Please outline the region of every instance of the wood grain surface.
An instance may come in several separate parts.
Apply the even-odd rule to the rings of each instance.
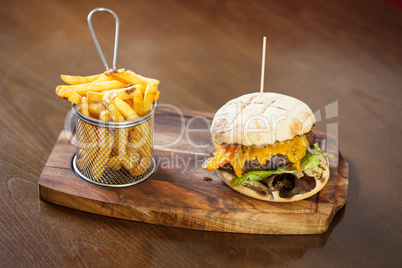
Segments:
[[[398,267],[402,259],[402,210],[400,194],[401,185],[402,91],[402,11],[389,3],[379,0],[361,0],[211,1],[156,0],[84,1],[66,0],[44,1],[1,1],[0,19],[0,267],[7,267],[236,267]],[[307,103],[321,117],[314,128],[318,131],[337,133],[339,148],[349,165],[349,188],[347,204],[335,216],[327,232],[321,235],[293,236],[249,235],[199,231],[148,224],[91,214],[41,201],[38,192],[38,179],[64,125],[70,105],[56,96],[53,90],[61,83],[60,74],[87,75],[104,71],[88,29],[86,18],[91,9],[99,6],[110,8],[119,15],[121,24],[119,55],[117,65],[160,80],[160,103],[173,105],[179,109],[214,112],[230,99],[259,89],[261,61],[262,36],[268,36],[266,62],[265,90],[291,95]],[[112,59],[114,22],[109,14],[97,14],[92,21],[109,64]]]
[[[62,131],[38,181],[40,197],[44,200],[56,204],[88,212],[119,218],[168,226],[209,231],[261,234],[320,234],[327,230],[335,214],[346,202],[348,186],[348,164],[339,156],[336,140],[321,133],[316,133],[317,141],[322,149],[337,157],[331,165],[330,177],[326,186],[316,195],[300,202],[284,203],[274,203],[253,199],[233,191],[222,182],[215,172],[211,172],[201,169],[201,163],[206,160],[214,149],[208,130],[207,126],[211,123],[213,114],[205,115],[193,113],[174,114],[172,110],[162,108],[158,110],[155,116],[155,144],[154,156],[158,165],[156,172],[146,181],[131,187],[121,188],[99,187],[84,181],[76,176],[72,168],[72,161],[75,147],[70,141],[74,140],[73,132],[66,130]],[[190,126],[199,131],[177,136],[179,129]],[[166,143],[167,139],[176,142]],[[199,145],[194,146],[195,139]]]

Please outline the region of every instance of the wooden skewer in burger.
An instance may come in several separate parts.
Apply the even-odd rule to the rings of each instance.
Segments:
[[[216,171],[222,180],[230,187],[240,193],[261,200],[276,202],[289,202],[301,200],[312,196],[321,190],[328,181],[330,173],[328,160],[326,156],[333,158],[330,154],[322,152],[315,140],[315,136],[311,129],[315,123],[315,118],[310,108],[303,102],[295,98],[281,94],[268,92],[263,93],[263,81],[265,58],[265,40],[264,36],[261,85],[260,92],[243,95],[230,101],[220,108],[215,115],[210,129],[215,149],[213,156],[203,163],[203,168],[210,171]]]

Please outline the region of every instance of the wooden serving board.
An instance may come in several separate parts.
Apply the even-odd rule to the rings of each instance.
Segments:
[[[39,194],[42,199],[59,205],[102,215],[131,220],[168,226],[211,231],[262,234],[318,234],[326,231],[335,214],[346,203],[348,184],[348,165],[339,153],[336,140],[321,133],[316,133],[318,142],[328,152],[335,155],[336,161],[331,163],[330,169],[331,175],[328,183],[322,191],[309,199],[290,203],[274,203],[257,200],[240,194],[226,186],[216,174],[202,169],[201,164],[209,155],[213,149],[208,128],[213,115],[204,113],[188,112],[181,114],[174,110],[159,108],[155,117],[155,157],[158,163],[158,169],[149,179],[137,185],[124,188],[110,188],[93,185],[78,178],[72,170],[72,159],[75,153],[75,147],[67,140],[68,133],[63,129],[39,179]]]

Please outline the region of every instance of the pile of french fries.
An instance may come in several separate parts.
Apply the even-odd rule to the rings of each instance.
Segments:
[[[121,69],[119,70],[109,70],[101,74],[86,76],[81,76],[61,75],[62,80],[69,85],[59,85],[56,89],[56,94],[61,98],[66,99],[75,104],[80,106],[80,111],[85,115],[84,111],[89,111],[89,116],[100,120],[120,122],[126,120],[134,120],[149,113],[152,109],[153,102],[158,100],[159,96],[158,86],[160,81],[142,76],[128,70]]]
[[[62,80],[69,85],[58,85],[55,92],[60,98],[64,98],[77,105],[83,115],[104,121],[122,122],[128,120],[134,120],[146,115],[152,111],[154,101],[158,101],[159,93],[158,88],[159,80],[147,78],[128,70],[109,70],[103,73],[89,76],[81,76],[61,75]],[[124,168],[134,177],[145,173],[152,161],[152,125],[150,120],[140,125],[128,128],[112,129],[91,125],[79,120],[77,124],[77,164],[81,172],[85,170],[96,180],[100,180],[106,168],[117,170]]]

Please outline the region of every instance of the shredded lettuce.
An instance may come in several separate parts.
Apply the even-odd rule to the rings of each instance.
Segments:
[[[255,181],[261,181],[273,175],[280,174],[288,173],[293,175],[299,179],[304,176],[302,172],[296,169],[296,164],[283,168],[280,168],[275,170],[261,171],[255,171],[249,172],[240,177],[234,177],[231,183],[231,187],[236,187],[242,185],[246,180]],[[305,157],[301,160],[300,164],[301,170],[316,168],[319,164],[320,156],[323,155],[328,156],[332,161],[336,160],[334,156],[326,152],[323,152],[319,147],[317,142],[312,149],[308,147]]]

